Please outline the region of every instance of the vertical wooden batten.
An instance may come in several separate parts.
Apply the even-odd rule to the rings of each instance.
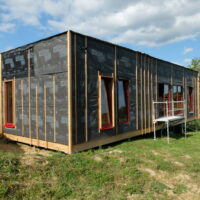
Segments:
[[[71,74],[72,68],[72,57],[71,53],[72,49],[71,46],[72,48],[71,33],[72,35],[71,31],[68,31],[67,34],[67,54],[68,74],[68,105],[68,142],[69,150],[69,154],[72,154],[72,123],[72,72]]]
[[[140,101],[141,105],[141,108],[140,106],[141,110],[140,109],[141,114],[140,120],[141,126],[141,131],[143,128],[143,84],[141,83],[143,83],[142,79],[143,75],[142,77],[143,70],[142,63],[143,65],[142,59],[143,57],[141,53],[141,57],[140,61],[141,59],[140,70],[140,89],[141,93],[140,91],[141,99],[140,98],[141,102]],[[143,132],[142,133],[143,135]]]
[[[0,53],[0,135],[4,134],[3,133],[3,123],[2,116],[3,118],[2,113],[2,56]]]
[[[38,129],[38,86],[36,86],[35,93],[35,98],[36,106],[35,104],[36,108],[36,114],[35,112],[36,116],[36,125],[35,129],[37,142],[37,146],[39,146],[39,142]]]
[[[24,136],[24,80],[21,80],[21,120],[22,132],[22,136]]]
[[[47,143],[47,131],[46,118],[46,87],[44,84],[44,136],[46,143],[46,148],[48,148]]]
[[[150,88],[150,83],[151,85],[150,78],[150,57],[148,57],[148,72],[147,70],[148,74],[148,132],[150,132],[150,122],[151,118],[150,103],[151,99]]]
[[[16,85],[16,81],[14,76],[12,83],[13,88],[12,86],[12,91],[13,95],[12,93],[13,99],[12,97],[13,108],[13,112],[12,110],[13,116],[13,123],[15,126],[16,128],[16,87],[15,89]]]
[[[152,117],[153,115],[153,102],[154,98],[153,85],[153,74],[152,76],[153,72],[153,60],[151,57],[151,62],[150,67],[151,65],[150,70],[150,87],[151,99],[150,103],[151,109],[151,119],[153,119]],[[151,122],[151,127],[153,127],[153,120]]]
[[[117,105],[118,98],[117,100],[118,93],[117,86],[117,46],[114,46],[114,93],[116,97],[115,99],[113,96],[114,100],[114,121],[115,121],[113,125],[115,128],[116,126],[116,134],[118,134],[118,123],[117,119],[118,119],[117,107],[118,103]]]
[[[28,95],[28,105],[29,113],[28,111],[29,121],[29,131],[30,145],[32,144],[32,140],[30,139],[32,139],[31,124],[31,78],[30,63],[30,49],[28,49],[28,92],[29,90]]]
[[[146,94],[146,61],[147,57],[148,56],[144,55],[144,71],[143,69],[144,77],[143,84],[143,88],[144,94],[143,92],[144,96],[143,95],[144,99],[144,105],[143,109],[144,113],[144,132],[146,135],[146,126],[147,118],[146,120],[147,116],[146,112],[147,113],[146,111],[147,107],[146,100],[147,95]]]
[[[74,33],[74,94],[75,92],[74,96],[74,100],[75,106],[74,105],[75,121],[75,131],[74,129],[75,135],[75,142],[77,145],[78,141],[78,123],[77,125],[78,120],[77,105],[78,107],[77,102],[77,96],[78,98],[77,93],[77,59],[76,50],[77,52],[76,48],[77,44],[76,43],[76,33]]]
[[[56,142],[56,97],[55,92],[56,94],[55,87],[56,87],[55,82],[55,74],[53,77],[53,116],[54,122],[53,120],[54,126],[54,142]]]
[[[88,85],[88,72],[87,74],[88,70],[88,48],[87,50],[88,46],[87,48],[88,44],[88,39],[86,35],[85,37],[85,141],[88,142],[88,87],[87,89]]]
[[[136,99],[136,130],[138,130],[138,52],[136,52],[136,69],[135,67],[136,71],[136,97],[135,95]]]

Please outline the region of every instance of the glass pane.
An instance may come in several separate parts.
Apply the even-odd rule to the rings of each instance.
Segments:
[[[12,103],[13,105],[12,94],[12,82],[7,82],[6,85],[6,96],[7,94],[6,99],[7,97],[6,101],[7,100],[6,104],[7,103],[6,107],[7,115],[7,123],[13,123],[13,115],[12,110],[13,106]]]
[[[111,81],[110,80],[102,79],[101,88],[101,105],[102,121],[102,127],[104,127],[110,125],[111,123],[109,108],[109,95],[112,95],[108,93],[111,93],[111,91],[109,91],[109,84],[111,84]]]
[[[119,122],[124,122],[128,121],[127,105],[125,104],[127,104],[126,101],[127,103],[126,98],[126,84],[125,84],[126,82],[122,80],[119,80],[118,83],[118,116]]]
[[[173,86],[173,100],[176,101],[177,99],[177,86]]]
[[[164,100],[167,101],[168,99],[169,90],[169,86],[165,84],[164,87]]]

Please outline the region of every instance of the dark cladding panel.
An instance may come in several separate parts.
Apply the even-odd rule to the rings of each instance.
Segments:
[[[171,68],[172,64],[166,62],[161,60],[157,60],[157,66],[158,78],[158,82],[161,83],[166,83],[171,84]]]
[[[136,97],[135,99],[136,93],[135,75],[136,69],[136,53],[127,49],[122,48],[118,47],[117,50],[117,80],[122,79],[128,80],[129,82],[129,91],[130,111],[130,123],[118,124],[118,133],[121,134],[130,131],[136,130],[136,111],[135,113],[136,105]]]
[[[136,58],[136,53],[127,49],[122,48],[118,47],[117,50],[117,73],[118,77],[124,77],[122,76],[129,77],[132,79],[135,78],[135,74]]]
[[[138,129],[141,129],[142,126],[141,121],[141,95],[142,91],[141,86],[141,55],[142,54],[138,53],[137,60],[138,75],[137,79],[139,80],[137,80],[138,88],[137,86],[138,90]]]
[[[51,74],[68,71],[67,70],[67,38],[66,34],[58,36],[57,36],[48,40],[42,41],[38,43],[34,46],[34,64],[35,76],[40,76],[46,74]]]
[[[109,131],[102,132],[101,135],[98,131],[98,71],[99,71],[101,75],[110,76],[114,73],[114,46],[91,38],[88,38],[88,46],[87,51],[88,55],[88,66],[87,70],[88,78],[88,98],[87,96],[88,102],[88,136],[89,140],[91,140],[103,137],[103,136],[107,135],[107,132],[109,132],[108,136],[116,134],[114,129],[113,129]]]
[[[194,87],[194,84],[193,79],[195,76],[195,72],[194,72],[191,70],[185,68],[185,76],[187,80],[187,86]]]
[[[8,52],[3,54],[3,60],[2,73],[2,77],[6,79],[18,78],[27,77],[28,75],[28,51],[26,50],[17,49],[19,50]]]
[[[55,81],[56,89],[55,87],[56,105],[56,142],[59,143],[64,144],[68,144],[68,92],[67,94],[68,88],[67,73],[61,73],[55,75]]]
[[[184,69],[181,67],[177,65],[173,65],[173,71],[172,75],[173,79],[173,85],[183,85],[183,73]]]
[[[76,85],[76,94],[74,98],[76,98],[76,122],[74,118],[74,120],[76,132],[74,130],[74,133],[76,133],[74,141],[74,143],[83,143],[85,140],[85,67],[84,69],[85,63],[85,54],[86,50],[84,49],[85,43],[85,41],[84,36],[76,35],[76,81],[75,79]]]

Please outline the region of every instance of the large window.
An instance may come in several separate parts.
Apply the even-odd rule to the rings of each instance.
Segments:
[[[188,87],[188,108],[189,112],[194,112],[194,105],[193,92],[193,88],[192,87]]]
[[[174,85],[173,88],[173,101],[183,101],[183,91],[182,86],[180,86]],[[175,115],[178,114],[182,114],[183,112],[183,102],[174,102],[174,111],[175,109],[174,113]]]
[[[124,123],[128,123],[129,121],[129,117],[130,119],[129,114],[129,87],[128,80],[118,80],[118,123],[120,124]]]
[[[114,100],[113,96],[114,88],[113,78],[103,77],[101,77],[100,80],[100,110],[99,108],[100,115],[99,113],[100,121],[99,119],[100,129],[102,130],[109,129],[114,127],[114,118],[113,114],[114,106]]]
[[[13,85],[13,81],[7,81],[6,80],[4,89],[5,91],[5,98],[4,96],[5,100],[5,127],[12,128],[16,127],[14,125],[14,94]]]
[[[169,84],[159,84],[158,99],[158,101],[163,102],[167,101],[170,102],[171,101],[171,97],[170,86]],[[163,116],[167,115],[167,111],[166,104],[162,103],[164,104],[158,104],[158,111],[159,116]],[[170,115],[171,106],[169,102],[168,106],[168,115]]]

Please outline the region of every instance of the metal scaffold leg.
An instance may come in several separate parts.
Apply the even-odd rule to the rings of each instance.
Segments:
[[[155,122],[153,123],[154,125],[154,140],[156,140],[156,133],[155,126]]]
[[[169,122],[166,123],[167,127],[167,133],[168,145],[169,143]]]
[[[185,123],[185,139],[186,137],[187,127],[186,120]]]

